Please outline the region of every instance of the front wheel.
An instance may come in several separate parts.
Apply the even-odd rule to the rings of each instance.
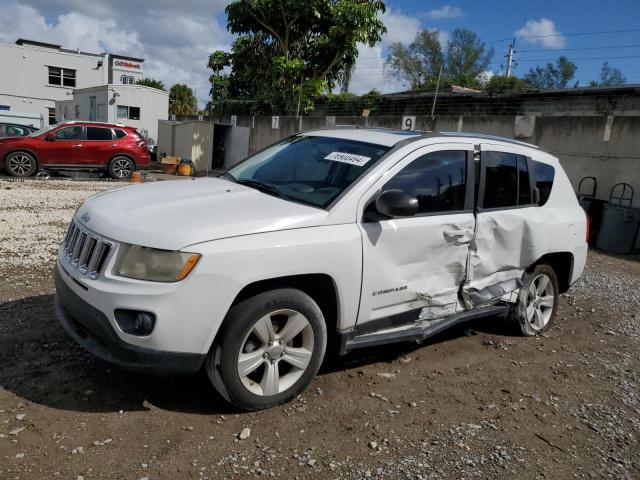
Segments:
[[[28,177],[34,174],[37,168],[37,163],[35,158],[30,154],[26,152],[15,152],[8,155],[5,160],[5,167],[9,175],[16,177]]]
[[[287,402],[303,391],[317,374],[324,356],[327,340],[326,324],[320,309],[314,300],[303,292],[293,289],[279,289],[259,294],[241,302],[230,310],[216,343],[206,362],[207,373],[213,384],[230,403],[244,410],[259,410]]]
[[[127,157],[123,156],[117,156],[111,160],[108,169],[109,174],[111,178],[118,179],[129,179],[132,175],[135,169],[133,161]]]
[[[513,308],[510,317],[514,325],[522,335],[533,336],[550,328],[556,312],[559,296],[558,280],[554,271],[549,265],[537,265],[532,272],[525,273],[523,280],[523,285],[519,293],[517,303]]]

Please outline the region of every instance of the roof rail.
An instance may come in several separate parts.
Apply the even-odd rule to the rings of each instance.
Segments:
[[[438,132],[440,135],[447,136],[472,137],[487,140],[501,141],[502,142],[515,144],[537,149],[540,148],[536,145],[521,141],[506,137],[503,137],[495,135],[485,134],[470,132]]]

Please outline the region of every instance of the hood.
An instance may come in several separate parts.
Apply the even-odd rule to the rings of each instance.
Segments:
[[[97,233],[117,241],[169,250],[178,250],[192,244],[218,239],[258,233],[320,225],[327,219],[326,211],[283,200],[248,187],[217,178],[207,178],[195,180],[178,180],[139,184],[100,193],[89,198],[75,215],[78,221]]]

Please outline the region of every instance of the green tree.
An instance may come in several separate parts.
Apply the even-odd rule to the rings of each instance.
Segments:
[[[208,78],[211,85],[210,92],[211,99],[215,104],[227,98],[229,87],[229,75],[223,74],[223,70],[231,65],[230,53],[219,50],[212,53],[209,57],[207,67],[213,71],[213,74]]]
[[[490,94],[497,94],[511,92],[518,92],[526,90],[527,84],[521,79],[515,76],[493,75],[484,86],[484,90]]]
[[[599,81],[595,82],[595,86],[617,86],[626,84],[626,79],[623,75],[620,69],[609,66],[608,62],[604,62],[601,69],[600,77]]]
[[[444,55],[438,37],[438,31],[424,30],[418,34],[412,43],[406,46],[399,42],[393,43],[390,47],[386,64],[394,76],[409,83],[412,89],[427,88],[432,88],[436,86],[440,70],[445,61]]]
[[[197,101],[191,88],[183,84],[174,84],[171,88],[169,94],[169,113],[177,115],[194,115],[197,110]]]
[[[258,100],[270,105],[272,111],[287,113],[296,111],[299,102],[303,110],[312,106],[314,99],[340,78],[340,73],[348,65],[353,65],[357,56],[357,42],[373,46],[386,30],[377,15],[385,11],[384,3],[379,0],[234,0],[227,7],[228,31],[239,36],[232,46],[230,57],[232,68],[229,84],[229,92],[232,96]]]
[[[476,88],[480,86],[479,76],[488,69],[494,55],[494,51],[493,47],[487,48],[485,44],[476,33],[466,29],[455,29],[452,34],[447,46],[447,52],[446,67],[447,77],[451,83],[465,87]]]
[[[567,88],[574,77],[577,67],[574,63],[569,60],[564,56],[560,56],[555,63],[548,63],[543,67],[537,66],[524,75],[523,80],[527,83],[529,87],[537,89],[552,89]],[[577,86],[577,81],[574,85]]]
[[[477,88],[481,85],[480,77],[483,72],[487,70],[494,54],[493,48],[487,48],[476,33],[465,29],[455,29],[447,45],[445,54],[439,40],[437,31],[430,31],[426,30],[419,33],[411,44],[407,46],[400,43],[395,43],[390,46],[388,59],[386,63],[394,76],[408,82],[413,89],[426,88],[432,88],[436,86],[441,67],[443,67],[441,85],[454,84],[466,87]]]
[[[157,89],[164,91],[166,91],[166,89],[162,81],[157,80],[150,78],[146,77],[136,81],[136,85],[141,85]]]

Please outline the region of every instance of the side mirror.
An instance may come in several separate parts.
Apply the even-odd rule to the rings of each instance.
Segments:
[[[46,135],[43,139],[45,140],[43,141],[54,142],[55,140],[55,138],[54,137],[50,135]]]
[[[416,215],[419,209],[419,204],[418,199],[402,190],[396,189],[395,189],[382,192],[375,201],[376,210],[382,215],[393,218],[398,217],[410,217]]]

